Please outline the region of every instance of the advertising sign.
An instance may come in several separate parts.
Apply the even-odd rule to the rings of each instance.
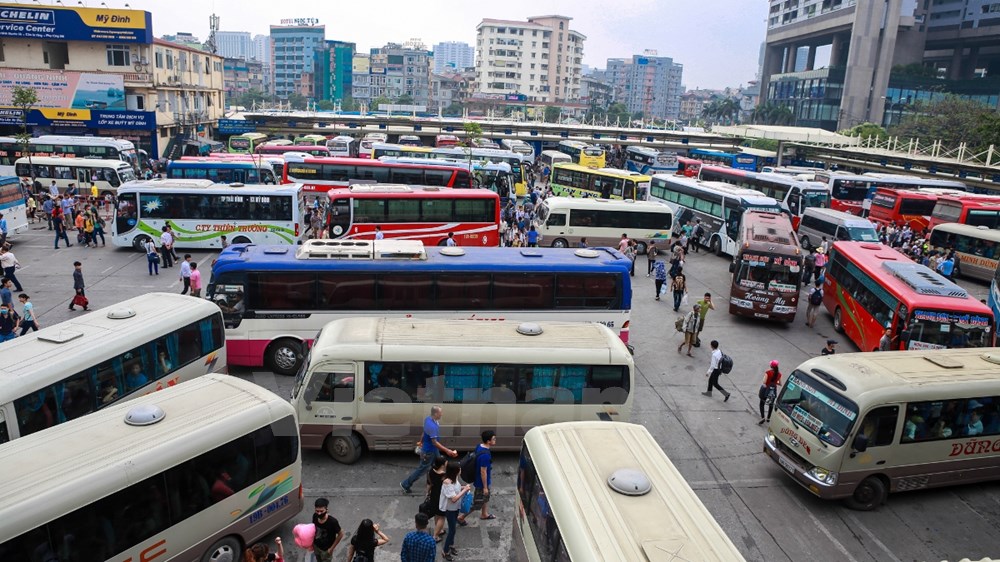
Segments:
[[[125,94],[122,74],[102,74],[71,72],[63,72],[50,70],[0,69],[0,106],[11,106],[14,85],[34,89],[40,99],[36,107],[82,109],[125,109]]]
[[[235,135],[252,132],[256,132],[257,128],[257,124],[253,121],[249,121],[240,119],[219,119],[218,124],[218,131],[220,135]]]
[[[21,4],[0,3],[0,37],[25,38],[71,41],[88,41],[151,44],[153,39],[151,13],[139,10],[78,7],[48,6]]]
[[[52,126],[66,128],[97,129],[119,129],[156,130],[155,112],[131,111],[82,110],[51,108],[30,109],[27,120],[28,126]],[[0,109],[0,125],[21,125],[21,111],[17,109]]]

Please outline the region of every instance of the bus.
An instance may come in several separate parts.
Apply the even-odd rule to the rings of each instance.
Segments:
[[[358,157],[358,148],[359,144],[357,140],[349,136],[338,136],[326,141],[325,145],[329,151],[330,156],[355,158]]]
[[[372,132],[366,134],[359,143],[358,150],[358,158],[373,158],[373,148],[376,143],[387,143],[387,135],[384,133]]]
[[[547,320],[603,323],[614,330],[627,343],[632,292],[630,276],[632,261],[612,249],[485,248],[457,247],[426,248],[418,242],[401,240],[345,241],[309,239],[299,249],[240,245],[223,250],[214,266],[207,293],[213,300],[225,299],[229,311],[238,299],[244,312],[226,314],[228,364],[269,367],[279,374],[293,375],[300,366],[308,343],[323,326],[335,319],[356,316],[418,317],[507,321],[530,321]]]
[[[423,146],[422,142],[419,136],[415,135],[399,135],[398,140],[398,144],[405,146],[411,146],[418,147]]]
[[[985,226],[992,229],[1000,229],[1000,196],[995,196],[975,194],[958,195],[940,195],[932,211],[928,227],[932,229],[942,223],[955,223],[968,224],[974,226]]]
[[[579,141],[566,140],[558,142],[558,150],[570,156],[573,162],[582,166],[590,168],[604,168],[606,165],[606,154],[604,149]]]
[[[791,217],[793,228],[798,228],[799,222],[806,209],[811,207],[830,208],[831,204],[830,192],[823,184],[799,180],[791,177],[774,174],[761,173],[711,165],[700,166],[699,179],[710,181],[721,181],[745,188],[759,191],[783,203],[788,209]]]
[[[702,161],[682,156],[677,156],[678,163],[678,167],[675,173],[682,176],[695,178],[699,177]]]
[[[441,443],[450,448],[472,450],[480,442],[481,431],[487,425],[503,438],[493,448],[497,451],[516,451],[524,434],[531,427],[561,421],[594,420],[630,421],[634,387],[634,361],[626,346],[610,328],[597,323],[547,322],[483,322],[472,320],[357,317],[331,321],[318,333],[295,381],[291,401],[298,415],[303,449],[324,449],[333,459],[346,464],[357,462],[363,450],[412,450],[414,440],[419,439],[431,404],[445,404],[454,430],[441,437]]]
[[[473,188],[472,175],[467,168],[428,163],[421,164],[385,162],[379,159],[325,158],[318,157],[302,158],[287,156],[282,183],[303,183],[303,193],[320,193],[337,188],[345,188],[358,183],[378,183],[406,184],[455,188]]]
[[[931,231],[930,242],[932,247],[945,250],[954,250],[956,258],[953,274],[990,282],[994,277],[994,273],[1000,263],[1000,230],[991,229],[984,226],[976,226],[954,223],[946,223],[937,226]]]
[[[167,162],[167,170],[166,177],[170,179],[190,179],[194,180],[209,179],[214,183],[227,184],[237,183],[246,184],[266,184],[273,185],[277,183],[274,172],[269,163],[235,160],[222,160],[207,158],[195,158],[186,160],[175,160]]]
[[[550,187],[555,195],[570,197],[591,197],[608,199],[647,201],[652,177],[634,172],[611,168],[590,168],[578,164],[560,163],[554,166],[551,172]]]
[[[562,163],[573,163],[572,159],[569,155],[557,150],[545,150],[541,152],[540,157],[541,163],[546,166],[551,170],[555,164]]]
[[[890,247],[878,243],[837,241],[832,245],[823,288],[824,307],[833,315],[834,328],[848,337],[863,351],[876,351],[886,328],[891,331],[892,349],[906,350],[963,347],[988,347],[994,345],[995,320],[988,306],[969,294],[966,290],[926,267],[916,263]]]
[[[740,232],[741,217],[745,211],[751,210],[761,212],[784,213],[781,203],[759,191],[737,187],[726,183],[703,181],[679,175],[658,174],[652,177],[650,191],[652,200],[668,203],[674,210],[675,230],[693,220],[700,219],[706,232],[704,238],[696,243],[706,244],[717,255],[735,256],[738,248],[736,242]]]
[[[32,156],[49,157],[82,158],[105,160],[119,160],[128,162],[135,170],[145,163],[141,157],[145,154],[138,150],[132,142],[127,140],[104,137],[49,135],[43,135],[29,140],[29,148]],[[17,159],[28,156],[23,150],[23,145],[14,137],[0,137],[0,176],[14,175],[14,166]]]
[[[500,199],[497,193],[483,189],[471,189],[411,186],[394,184],[377,184],[373,185],[354,185],[347,189],[332,189],[326,192],[329,202],[325,219],[331,238],[350,240],[373,240],[379,230],[384,237],[419,241],[424,244],[443,246],[447,244],[450,235],[457,245],[495,247],[499,246]]]
[[[20,184],[20,178],[13,176],[0,176],[0,212],[7,224],[9,234],[20,233],[27,230],[29,224],[27,214],[27,200],[26,195]]]
[[[293,144],[301,146],[305,145],[320,146],[327,146],[327,142],[328,140],[326,136],[318,134],[303,134],[305,135],[296,136],[293,141]]]
[[[518,468],[513,537],[516,560],[583,562],[599,561],[684,560],[706,562],[744,562],[744,558],[655,439],[643,425],[612,421],[582,421],[550,424],[527,430],[522,444]]]
[[[964,183],[952,180],[930,179],[912,176],[889,174],[866,173],[861,175],[842,172],[820,170],[815,173],[815,181],[825,184],[831,191],[833,209],[860,215],[866,210],[877,188],[881,187],[891,189],[943,189],[953,191],[968,191]]]
[[[238,135],[229,136],[229,152],[234,153],[255,153],[258,147],[268,140],[268,135],[261,133],[251,132]]]
[[[155,179],[146,181],[133,182],[120,188],[117,195],[118,206],[112,230],[112,241],[118,247],[131,247],[142,252],[148,240],[158,240],[163,227],[169,225],[173,228],[174,247],[197,249],[222,248],[221,236],[226,236],[230,244],[294,244],[298,242],[304,229],[305,204],[300,196],[301,185],[263,186],[222,186],[206,180]]]
[[[526,160],[530,162],[534,160],[534,148],[528,143],[519,139],[502,139],[499,146],[503,149],[518,153]]]
[[[556,248],[577,247],[585,237],[588,246],[600,246],[617,247],[623,233],[627,233],[630,239],[636,240],[636,252],[645,255],[649,242],[669,242],[673,229],[671,208],[663,203],[631,200],[622,201],[590,198],[558,197],[547,198],[539,202],[537,213],[541,243]]]
[[[177,294],[149,293],[25,335],[3,343],[4,366],[0,368],[0,444],[47,429],[104,408],[121,400],[127,400],[214,372],[225,372],[226,366],[223,319],[218,307],[208,301]]]
[[[435,148],[430,150],[428,157],[436,159],[451,159],[484,163],[505,163],[509,165],[515,181],[514,187],[517,196],[522,197],[528,195],[527,172],[523,161],[524,157],[520,154],[504,150],[485,148],[474,148],[454,147],[452,148]]]
[[[631,171],[647,175],[653,175],[659,173],[675,173],[678,169],[677,153],[672,151],[661,151],[653,148],[633,145],[625,148],[625,169]]]
[[[95,184],[101,196],[115,193],[116,189],[124,183],[136,180],[135,170],[129,163],[121,160],[106,160],[54,157],[19,158],[15,163],[15,172],[17,176],[26,178],[33,177],[41,184],[43,192],[47,193],[53,180],[61,193],[65,191],[74,183],[79,193],[89,195],[90,184]]]
[[[922,190],[879,187],[872,198],[870,210],[867,218],[873,222],[886,226],[891,225],[898,227],[909,225],[915,234],[920,235],[927,230],[931,216],[939,195]]]
[[[899,352],[833,355],[806,360],[789,375],[777,398],[762,449],[787,475],[820,499],[843,499],[848,507],[859,510],[874,510],[884,503],[889,493],[986,482],[1000,478],[1000,415],[1000,355],[997,349],[934,349]]]
[[[210,161],[237,162],[244,162],[253,164],[259,168],[265,166],[270,169],[275,179],[278,180],[282,177],[284,165],[284,155],[274,155],[266,156],[255,154],[213,152],[211,152],[205,156],[182,156],[178,161],[186,161],[195,162],[202,161],[206,159]]]
[[[394,157],[429,158],[433,148],[424,146],[417,146],[386,143],[376,143],[372,145],[371,159],[379,159],[383,157]]]
[[[756,172],[767,164],[772,164],[774,160],[773,154],[767,151],[751,152],[752,149],[743,149],[738,153],[729,153],[717,150],[707,149],[692,149],[687,153],[690,158],[702,161],[706,165],[724,166],[745,171]]]
[[[754,211],[743,213],[738,247],[731,266],[732,275],[730,292],[729,313],[733,315],[790,322],[794,321],[797,310],[802,272],[803,253],[788,217],[784,214]]]
[[[502,199],[508,198],[513,189],[514,179],[509,163],[494,163],[478,160],[471,163],[467,160],[435,158],[389,157],[383,156],[378,161],[391,165],[399,164],[420,166],[424,167],[431,166],[450,168],[455,168],[465,171],[471,171],[473,187],[489,189],[499,194]]]
[[[98,561],[241,561],[244,545],[253,544],[299,513],[303,506],[300,442],[293,410],[288,401],[253,383],[223,374],[212,374],[101,411],[43,433],[19,439],[0,448],[6,483],[0,492],[0,555],[6,560],[31,561],[81,560]]]
[[[330,150],[324,145],[261,145],[256,148],[253,153],[263,155],[281,155],[292,152],[299,153],[304,153],[313,156],[321,156],[330,157]]]
[[[455,135],[451,134],[440,134],[435,137],[435,147],[442,148],[459,146],[460,142],[460,138]]]

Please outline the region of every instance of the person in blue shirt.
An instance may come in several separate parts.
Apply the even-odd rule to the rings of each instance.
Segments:
[[[8,235],[8,225],[6,220],[3,214],[0,214],[0,247],[2,247],[6,244],[6,240]]]
[[[10,281],[6,278],[2,278],[0,281],[0,305],[4,305],[12,308],[13,304],[12,299],[13,299],[12,292],[10,286]]]
[[[434,405],[431,409],[431,414],[424,420],[423,432],[420,443],[420,464],[406,479],[400,482],[400,486],[405,493],[411,493],[411,486],[415,482],[429,470],[435,458],[443,453],[453,458],[458,456],[457,451],[446,447],[439,442],[439,422],[443,414],[442,406]]]
[[[937,269],[939,273],[951,281],[954,268],[954,259],[953,254],[946,256],[946,259],[939,264]]]
[[[494,431],[487,430],[482,433],[482,442],[475,450],[477,471],[473,486],[475,490],[474,503],[481,501],[482,503],[480,519],[487,520],[496,519],[495,515],[489,513],[487,508],[489,503],[491,482],[492,464],[492,460],[491,447],[496,444],[496,435]]]
[[[436,555],[436,543],[434,538],[427,532],[427,528],[429,519],[427,515],[423,513],[417,513],[414,518],[415,522],[415,530],[408,533],[404,538],[401,548],[400,558],[401,562],[434,562]]]
[[[527,239],[529,247],[538,247],[538,241],[539,237],[538,233],[532,225],[527,232]]]
[[[126,385],[129,390],[137,389],[148,384],[149,380],[147,376],[142,371],[142,367],[139,362],[136,362],[131,365],[130,371],[126,376]]]

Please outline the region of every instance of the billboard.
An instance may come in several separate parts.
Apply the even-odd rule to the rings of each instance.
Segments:
[[[153,40],[151,13],[139,10],[77,7],[47,6],[32,4],[18,4],[0,3],[0,37],[41,39],[71,41],[86,41],[151,44]]]
[[[123,75],[107,73],[98,74],[51,70],[0,69],[0,106],[10,106],[14,85],[35,89],[40,102],[35,107],[81,109],[125,109],[125,93],[123,81]]]
[[[114,129],[155,130],[156,126],[155,112],[135,111],[80,110],[53,108],[31,109],[28,114],[27,123],[28,127],[41,126],[51,126],[66,129]],[[3,108],[0,111],[0,125],[21,125],[21,109]]]

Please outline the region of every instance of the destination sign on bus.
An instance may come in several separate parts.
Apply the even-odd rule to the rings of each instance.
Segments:
[[[758,255],[746,253],[742,253],[742,260],[752,266],[760,266],[770,264],[781,266],[791,267],[793,272],[798,271],[799,263],[797,259],[792,257]]]
[[[990,319],[986,316],[971,314],[955,314],[944,311],[931,311],[918,309],[914,311],[913,315],[916,320],[940,323],[945,324],[956,323],[974,326],[983,326],[988,327],[990,324]]]

